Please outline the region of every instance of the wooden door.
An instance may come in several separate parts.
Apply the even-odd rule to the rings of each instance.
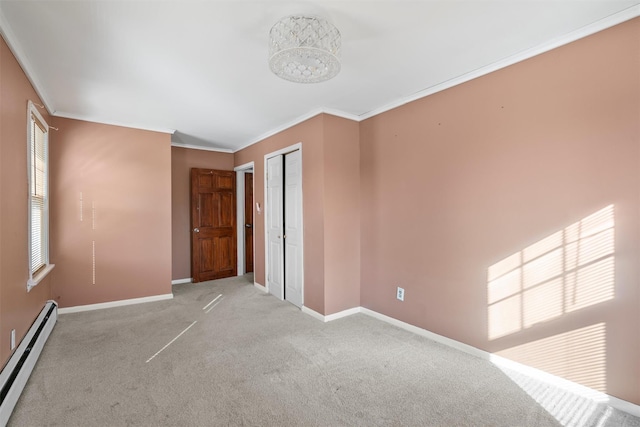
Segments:
[[[253,247],[253,173],[244,173],[245,181],[245,226],[244,230],[245,234],[245,272],[249,273],[254,271],[253,266],[253,260],[254,256]]]
[[[235,178],[235,172],[193,168],[191,172],[191,194],[192,278],[193,282],[197,282],[235,276],[237,272]]]

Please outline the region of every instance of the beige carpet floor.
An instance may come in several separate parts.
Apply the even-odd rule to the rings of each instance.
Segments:
[[[261,292],[243,277],[196,284],[175,285],[173,300],[87,312],[61,315],[11,418],[9,426],[430,426],[640,426],[640,420],[626,413],[564,393],[542,384],[536,386],[544,398],[534,399],[517,384],[522,380],[498,368],[489,362],[455,350],[361,314],[323,324],[291,305]]]

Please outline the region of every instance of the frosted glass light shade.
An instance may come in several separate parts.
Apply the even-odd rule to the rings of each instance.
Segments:
[[[271,69],[277,76],[290,81],[301,83],[315,83],[328,80],[336,76],[340,70],[341,35],[337,28],[327,21],[316,17],[290,16],[282,19],[273,26],[269,34],[270,38],[269,51],[269,64]]]

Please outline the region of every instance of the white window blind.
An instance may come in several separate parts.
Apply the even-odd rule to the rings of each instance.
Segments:
[[[46,218],[47,187],[46,142],[46,133],[45,126],[31,113],[31,138],[30,145],[31,157],[30,162],[31,186],[31,261],[31,268],[32,274],[36,274],[40,270],[46,266],[47,262],[46,238],[45,233],[47,229]]]
[[[48,235],[49,231],[48,212],[48,126],[37,110],[33,103],[29,102],[28,115],[28,162],[29,214],[28,222],[29,226],[28,236],[29,240],[29,279],[27,283],[27,290],[38,284],[54,266],[49,264]]]

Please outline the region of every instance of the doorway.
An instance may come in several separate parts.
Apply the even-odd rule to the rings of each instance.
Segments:
[[[254,162],[250,162],[233,168],[236,175],[237,188],[236,192],[237,206],[237,214],[236,223],[238,224],[237,243],[237,275],[241,276],[254,271],[254,255],[255,253],[253,243],[255,238],[254,223],[254,218],[255,200],[253,200],[254,188],[253,178],[254,166]],[[251,197],[251,201],[247,200]],[[251,225],[248,228],[247,224]]]
[[[254,257],[253,224],[254,221],[253,216],[253,172],[245,172],[244,177],[245,181],[244,190],[245,198],[244,209],[245,213],[244,216],[245,260],[245,273],[252,273],[254,270],[253,263],[254,265]]]
[[[303,304],[303,249],[302,174],[302,158],[301,143],[265,156],[265,269],[267,290],[279,299],[288,301],[301,308]]]

